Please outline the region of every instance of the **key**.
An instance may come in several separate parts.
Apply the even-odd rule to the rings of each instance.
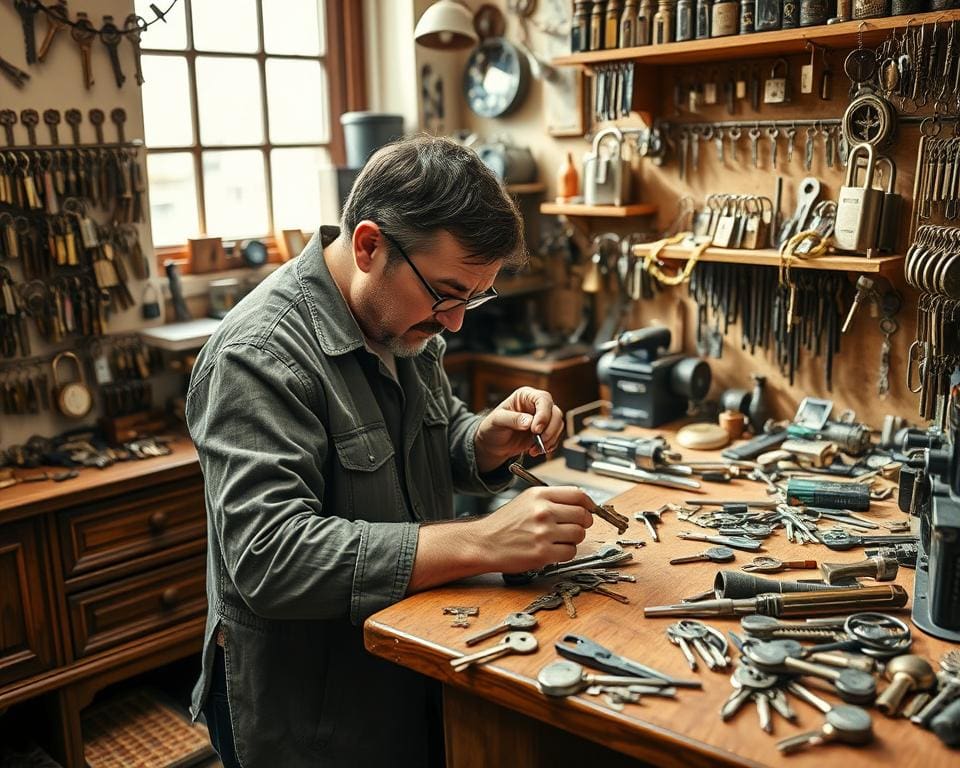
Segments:
[[[790,704],[784,691],[780,688],[768,689],[766,693],[770,700],[771,705],[775,711],[788,721],[793,722],[797,721],[797,714]]]
[[[59,145],[58,125],[61,121],[61,115],[59,111],[54,109],[46,109],[43,114],[43,118],[44,122],[48,127],[50,133],[51,143],[55,146]]]
[[[534,615],[524,612],[515,612],[510,614],[499,624],[491,627],[475,634],[465,639],[465,645],[471,646],[477,643],[508,631],[512,631],[529,630],[537,626],[538,621]]]
[[[684,620],[674,625],[678,634],[692,643],[698,655],[711,670],[726,666],[726,660],[722,655],[718,656],[711,644],[707,641],[708,633],[705,625],[695,621]]]
[[[645,511],[636,514],[635,519],[644,523],[652,540],[655,542],[660,542],[657,530],[654,524],[654,520],[659,521],[659,516],[654,513]]]
[[[537,676],[538,686],[543,694],[550,696],[573,696],[591,686],[622,686],[636,693],[650,693],[670,697],[675,695],[676,690],[660,678],[607,675],[598,675],[587,673],[583,666],[571,660],[560,660],[549,664],[542,668]]]
[[[525,607],[523,612],[532,614],[542,610],[555,610],[565,603],[559,594],[554,593],[550,593],[537,598]]]
[[[122,37],[118,27],[113,21],[113,17],[105,14],[99,35],[102,43],[107,48],[117,87],[121,88],[126,79],[122,71],[118,50]]]
[[[788,164],[792,162],[795,146],[797,131],[796,127],[791,127],[786,130],[787,142],[786,161]]]
[[[39,9],[33,0],[14,0],[14,5],[16,12],[20,15],[25,45],[25,59],[28,64],[35,64],[37,61],[37,55],[35,35],[35,16]]]
[[[758,144],[761,133],[759,128],[753,127],[748,133],[751,144],[751,155],[753,166],[758,169],[759,166],[759,151]]]
[[[767,128],[767,134],[771,144],[771,165],[774,170],[777,166],[778,146],[779,129],[774,126]]]
[[[818,562],[814,560],[782,561],[776,558],[767,556],[761,556],[755,558],[749,563],[741,567],[741,570],[748,572],[775,573],[792,569],[815,569],[819,567]]]
[[[110,112],[111,121],[115,124],[118,138],[118,142],[122,144],[126,142],[125,135],[124,126],[127,116],[124,108],[115,108]],[[546,455],[546,450],[541,439],[539,445],[542,455]],[[534,436],[539,439],[539,435]]]
[[[733,536],[724,537],[718,536],[705,536],[688,532],[682,532],[677,536],[683,539],[708,542],[735,549],[740,549],[748,551],[759,551],[762,547],[761,542],[745,537]]]
[[[812,127],[808,127],[806,133],[806,137],[804,155],[804,169],[809,172],[812,168],[814,149],[814,138],[817,132],[816,128]]]
[[[56,4],[46,6],[46,11],[45,15],[47,23],[46,33],[38,51],[37,58],[42,63],[47,55],[52,44],[62,30],[68,26],[68,15],[67,4],[63,0],[59,0]]]
[[[876,297],[876,281],[862,274],[856,281],[856,292],[854,298],[843,325],[841,329],[841,333],[846,333],[852,320],[857,310],[865,300],[874,301]]]
[[[846,705],[833,708],[825,714],[826,719],[819,731],[813,731],[797,735],[778,741],[776,745],[780,751],[788,754],[810,746],[814,746],[835,741],[850,745],[864,745],[873,740],[872,721],[869,713],[861,707]]]
[[[104,144],[103,126],[105,119],[105,115],[103,110],[96,108],[89,110],[89,118],[90,122],[94,127],[96,138],[96,144]]]
[[[509,632],[501,642],[495,645],[471,654],[461,656],[450,661],[451,666],[458,672],[462,671],[474,663],[494,660],[510,653],[525,654],[534,653],[538,647],[537,639],[530,632]]]
[[[20,122],[26,127],[28,135],[28,141],[31,146],[36,145],[36,127],[39,123],[40,119],[39,114],[36,110],[30,109],[24,109],[20,115]]]
[[[0,56],[0,71],[18,88],[23,89],[30,77],[30,75],[4,59]]]
[[[716,131],[714,138],[715,147],[717,156],[717,160],[720,164],[724,164],[725,155],[724,129],[720,127]]]
[[[753,698],[757,710],[760,727],[765,733],[772,733],[773,729],[772,721],[770,700],[765,689],[754,693]]]
[[[728,130],[727,134],[730,141],[730,151],[731,159],[734,164],[738,163],[738,146],[739,140],[742,134],[741,128],[738,126],[734,126]]]
[[[645,541],[636,539],[618,539],[616,542],[617,545],[623,547],[633,547],[637,548],[645,546]]]
[[[698,667],[696,658],[691,650],[685,634],[680,629],[678,624],[667,626],[666,633],[669,641],[673,644],[679,647],[686,660],[689,667],[692,671],[696,671]]]
[[[574,603],[573,598],[580,593],[581,589],[576,583],[568,581],[561,581],[556,584],[554,588],[556,593],[559,594],[562,600],[567,614],[569,618],[577,618],[577,609]]]
[[[787,690],[801,700],[817,709],[824,714],[830,711],[834,707],[829,702],[818,696],[810,690],[795,680],[791,680],[787,685]]]
[[[71,36],[80,49],[81,55],[84,86],[88,91],[94,84],[91,62],[91,50],[93,41],[97,34],[96,30],[85,13],[78,11],[76,20],[71,30]]]
[[[581,572],[572,574],[569,579],[585,590],[594,592],[615,600],[623,604],[629,604],[629,598],[622,594],[609,589],[603,586],[604,580],[600,577],[594,574]]]
[[[844,530],[829,530],[817,535],[819,540],[829,548],[838,551],[844,551],[859,546],[865,546],[915,543],[918,537],[906,535],[852,535]]]
[[[15,143],[13,131],[13,127],[18,121],[17,115],[15,111],[8,109],[0,110],[0,124],[4,129],[6,142],[8,147],[13,147]]]
[[[702,683],[698,680],[684,680],[674,678],[646,665],[618,655],[588,638],[573,634],[565,634],[559,641],[555,642],[555,649],[561,656],[593,668],[619,675],[659,678],[671,686],[690,688],[702,688]]]
[[[141,35],[146,23],[143,19],[135,14],[131,14],[126,17],[124,24],[124,31],[125,35],[130,42],[133,49],[135,62],[135,80],[140,87],[145,81],[143,77],[141,59]]]
[[[674,558],[667,562],[672,565],[690,563],[704,561],[709,561],[719,563],[728,562],[736,558],[733,550],[725,546],[710,547],[697,555],[684,557]]]
[[[82,113],[77,109],[68,109],[65,113],[65,120],[70,127],[72,136],[72,141],[75,146],[80,144],[81,140],[79,127],[82,122]]]
[[[735,670],[731,678],[731,683],[734,688],[734,692],[724,703],[720,711],[721,717],[725,722],[733,717],[746,702],[752,698],[756,692],[772,687],[777,681],[776,675],[768,674],[746,664],[741,664]]]

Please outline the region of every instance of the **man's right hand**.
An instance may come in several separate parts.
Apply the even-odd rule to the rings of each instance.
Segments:
[[[479,538],[479,542],[490,561],[488,571],[512,573],[540,568],[546,564],[565,561],[575,557],[577,544],[584,540],[587,528],[593,524],[593,517],[589,510],[594,504],[585,492],[573,486],[530,487],[493,513],[472,523]]]

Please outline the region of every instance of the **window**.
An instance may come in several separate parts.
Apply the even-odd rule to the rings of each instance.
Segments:
[[[327,13],[324,0],[233,0],[228,4],[214,0],[179,0],[163,23],[153,24],[142,36],[143,101],[145,136],[154,246],[182,248],[188,238],[206,235],[232,240],[247,237],[268,237],[285,229],[315,230],[323,215],[328,221],[336,216],[332,164],[338,153],[330,122],[341,84],[328,82]],[[136,0],[136,13],[152,19],[149,0]],[[334,75],[350,76],[334,63]]]

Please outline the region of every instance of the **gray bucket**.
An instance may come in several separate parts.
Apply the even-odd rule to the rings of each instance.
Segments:
[[[372,153],[392,140],[403,137],[403,119],[402,115],[371,112],[349,112],[341,115],[340,120],[343,128],[347,162],[347,168],[361,168]]]

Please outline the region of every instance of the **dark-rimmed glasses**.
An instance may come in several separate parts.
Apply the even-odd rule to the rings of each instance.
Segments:
[[[466,299],[442,295],[435,290],[420,272],[397,240],[381,228],[380,233],[395,247],[434,300],[431,310],[433,314],[448,312],[462,307],[466,310],[471,310],[498,296],[496,289],[492,287],[481,293]]]

